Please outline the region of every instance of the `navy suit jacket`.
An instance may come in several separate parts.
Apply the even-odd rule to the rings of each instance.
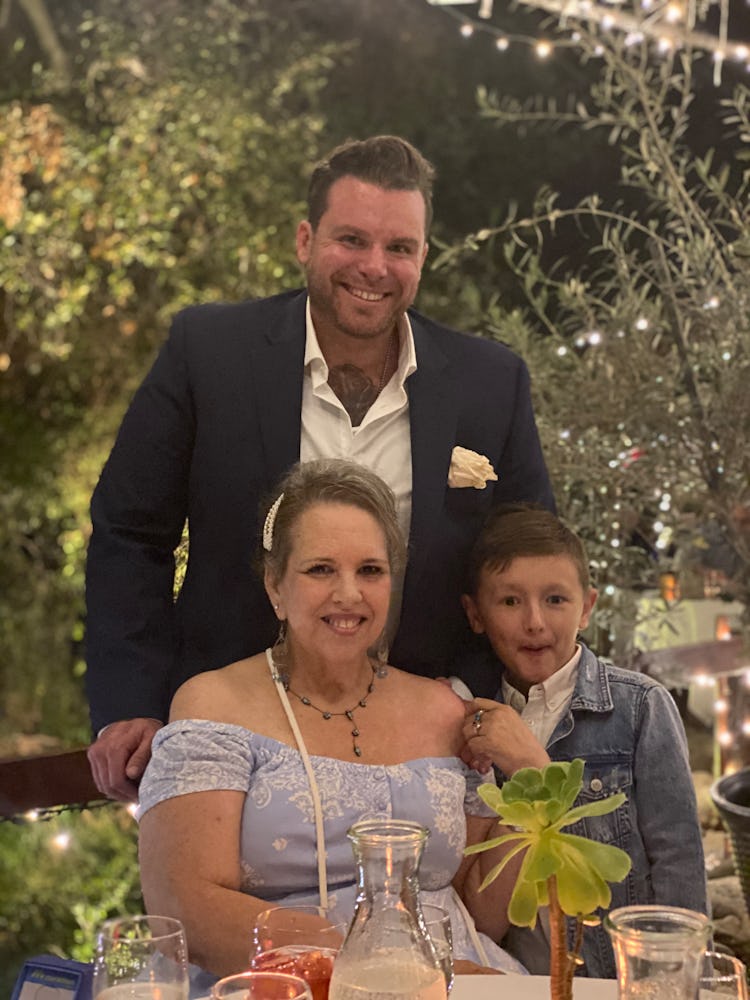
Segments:
[[[261,650],[273,641],[278,627],[255,563],[262,516],[283,473],[299,459],[306,293],[300,290],[253,302],[190,307],[176,315],[167,341],[131,403],[91,501],[93,528],[87,563],[87,687],[94,731],[116,719],[144,716],[166,718],[170,698],[181,682],[198,672],[220,667]],[[555,507],[532,412],[527,368],[521,359],[500,344],[452,331],[410,310],[418,368],[407,380],[412,452],[412,515],[401,621],[389,656],[392,664],[433,677],[445,672],[469,634],[459,600],[467,552],[492,503],[526,499]],[[457,444],[487,456],[500,479],[483,490],[448,488],[450,454]],[[189,561],[179,598],[173,601],[174,552],[188,519]]]

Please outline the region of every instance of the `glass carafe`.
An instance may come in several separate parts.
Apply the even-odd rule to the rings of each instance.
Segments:
[[[710,922],[704,914],[683,908],[653,905],[621,907],[612,911],[605,917],[604,924],[612,939],[616,961],[620,1000],[694,1000],[697,995],[699,971],[710,933]]]
[[[367,820],[354,825],[349,832],[357,866],[358,892],[354,917],[345,941],[336,959],[330,986],[330,1000],[445,1000],[447,995],[444,977],[424,922],[418,899],[418,868],[428,831],[418,823],[398,820]]]

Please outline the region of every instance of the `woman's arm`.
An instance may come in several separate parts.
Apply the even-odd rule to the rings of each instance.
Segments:
[[[269,906],[268,902],[240,891],[240,819],[245,795],[238,791],[206,791],[186,794],[158,803],[143,816],[140,823],[139,854],[142,888],[147,911],[180,918],[186,929],[190,960],[216,975],[226,975],[248,968],[252,928],[256,915]]]
[[[480,892],[479,887],[487,873],[513,848],[510,844],[464,858],[453,880],[453,885],[472,916],[478,929],[499,943],[509,927],[507,909],[523,856],[523,851],[512,859],[503,871],[487,888]],[[511,832],[509,827],[502,825],[498,819],[467,815],[467,846]]]

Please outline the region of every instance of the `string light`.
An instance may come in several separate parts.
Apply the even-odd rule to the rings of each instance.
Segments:
[[[518,0],[522,6],[558,16],[560,30],[568,32],[567,37],[552,42],[502,30],[488,22],[493,15],[493,0],[479,0],[478,15],[482,22],[477,22],[452,8],[473,3],[477,0],[426,0],[461,23],[460,32],[468,39],[476,29],[495,35],[497,51],[504,52],[512,42],[524,44],[534,49],[539,58],[545,59],[557,48],[580,45],[581,37],[575,22],[586,24],[589,30],[598,29],[609,34],[620,32],[627,47],[653,39],[659,52],[665,54],[681,48],[704,50],[713,54],[715,64],[714,82],[719,84],[722,63],[728,59],[744,63],[750,54],[750,45],[728,38],[729,0],[707,0],[701,7],[701,16],[705,16],[711,7],[719,7],[719,30],[715,33],[701,29],[696,18],[697,5],[691,1],[686,5],[676,0],[576,0]],[[593,53],[598,56],[604,53],[603,45],[597,43]],[[568,21],[575,23],[568,28]]]
[[[684,12],[680,5],[675,3],[669,3],[666,8],[664,16],[668,23],[674,24],[682,20],[684,16]]]
[[[61,832],[52,837],[50,841],[51,846],[55,849],[61,851],[67,850],[70,845],[71,838],[69,832]]]
[[[699,674],[695,675],[693,679],[695,684],[700,687],[704,687],[715,686],[716,682],[714,678],[709,675],[705,674]]]

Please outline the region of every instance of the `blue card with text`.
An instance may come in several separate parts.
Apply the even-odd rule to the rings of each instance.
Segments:
[[[92,1000],[92,983],[93,971],[91,965],[49,955],[40,955],[27,960],[23,965],[10,1000]]]

